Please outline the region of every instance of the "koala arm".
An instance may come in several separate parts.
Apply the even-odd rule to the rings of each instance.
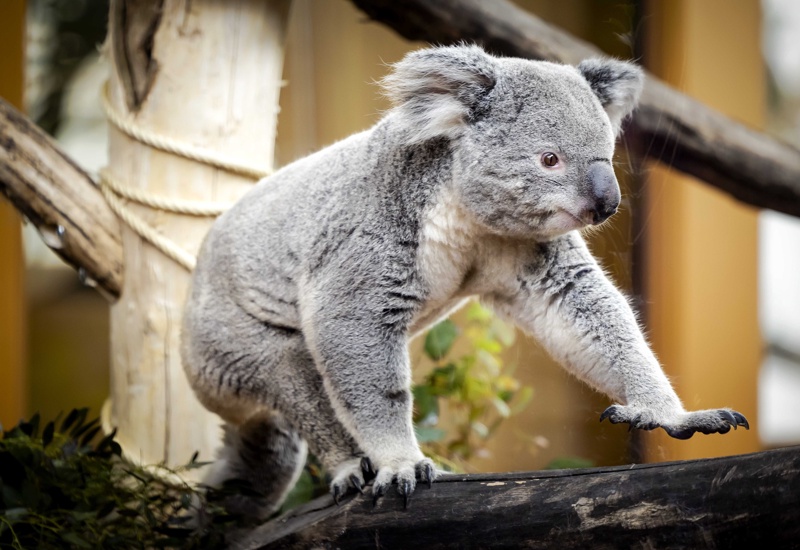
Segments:
[[[604,274],[577,233],[571,232],[552,241],[538,244],[519,269],[510,294],[489,296],[487,301],[497,310],[513,319],[520,327],[534,335],[555,359],[576,376],[620,402],[605,411],[600,419],[609,418],[613,423],[626,422],[637,428],[648,429],[663,427],[672,437],[687,438],[697,431],[726,433],[731,427],[748,424],[743,415],[727,409],[722,409],[687,413],[645,340],[629,304]]]
[[[407,326],[414,295],[357,275],[351,271],[352,279],[327,278],[315,283],[312,292],[303,293],[310,298],[302,307],[304,334],[322,378],[324,387],[340,420],[378,471],[373,492],[376,497],[381,495],[393,481],[397,481],[399,491],[407,497],[413,492],[417,476],[431,483],[437,474],[433,463],[421,453],[413,428],[412,415],[411,372],[407,348]]]

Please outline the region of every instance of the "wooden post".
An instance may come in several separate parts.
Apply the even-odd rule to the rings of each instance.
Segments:
[[[112,108],[133,121],[139,128],[192,146],[215,151],[241,163],[271,169],[282,68],[284,34],[290,0],[112,0],[109,20],[111,69],[109,97]],[[183,374],[179,350],[181,316],[190,273],[123,224],[122,235],[126,272],[121,297],[111,310],[111,406],[109,424],[118,427],[120,444],[131,457],[146,463],[164,461],[168,464],[184,464],[197,449],[202,459],[211,459],[219,438],[219,420],[199,405]],[[109,174],[124,185],[162,197],[187,200],[233,202],[254,183],[250,179],[146,146],[111,126]],[[171,214],[131,203],[128,208],[189,253],[194,255],[212,219]]]
[[[655,431],[641,434],[650,461],[657,461],[728,455],[759,450],[757,407],[758,375],[763,347],[758,324],[758,238],[757,211],[732,201],[695,180],[660,166],[652,166],[648,173],[647,198],[642,216],[646,219],[645,288],[649,334],[655,350],[688,410],[730,405],[746,415],[754,429],[719,438],[695,437],[687,441],[675,440]],[[718,14],[729,6],[722,0],[699,2],[680,0],[667,3],[649,2],[646,13],[648,45],[646,53],[648,67],[673,85],[722,112],[757,127],[763,122],[767,91],[759,45],[761,41],[760,1],[742,0],[720,22]]]

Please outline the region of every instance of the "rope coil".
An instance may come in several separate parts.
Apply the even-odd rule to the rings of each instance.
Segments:
[[[107,170],[102,170],[99,175],[99,185],[107,202],[116,215],[138,235],[174,261],[189,271],[193,270],[196,264],[196,258],[173,241],[165,236],[128,208],[124,201],[131,201],[153,209],[179,214],[203,217],[217,217],[233,205],[229,203],[185,200],[154,195],[139,188],[133,188],[124,184],[113,178]],[[228,158],[218,152],[194,146],[142,128],[135,123],[131,117],[124,117],[113,108],[108,96],[108,81],[101,90],[102,105],[109,122],[122,132],[134,140],[153,148],[232,173],[258,180],[269,175],[271,171]]]

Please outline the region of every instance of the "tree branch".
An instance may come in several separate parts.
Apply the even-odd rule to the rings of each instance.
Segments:
[[[732,120],[679,92],[649,74],[643,96],[631,124],[636,150],[639,154],[658,160],[698,178],[748,204],[800,216],[800,151],[774,138]],[[603,55],[600,50],[544,22],[505,0],[351,0],[371,18],[389,26],[406,38],[440,44],[451,44],[466,40],[478,43],[497,54],[575,64],[588,57]]]
[[[622,466],[591,469],[450,476],[435,482],[432,488],[418,487],[405,511],[402,498],[393,489],[373,508],[371,494],[357,495],[337,506],[326,495],[255,529],[234,547],[241,549],[278,549],[337,548],[359,549],[450,548],[701,548],[792,548],[800,538],[800,446],[746,455],[666,463]]]
[[[63,259],[77,269],[84,269],[85,275],[112,297],[118,297],[121,290],[123,271],[122,246],[118,221],[90,177],[62,152],[52,139],[0,97],[0,189],[23,215],[40,230],[49,246]]]

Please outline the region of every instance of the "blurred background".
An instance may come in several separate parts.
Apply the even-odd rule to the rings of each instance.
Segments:
[[[659,433],[629,434],[623,427],[597,423],[609,401],[568,376],[531,340],[520,335],[504,357],[522,383],[534,389],[528,408],[499,427],[486,450],[468,464],[475,471],[533,470],[568,456],[603,465],[729,455],[800,442],[800,220],[743,206],[704,184],[657,164],[640,165],[627,155],[624,137],[616,161],[624,197],[622,212],[588,240],[613,279],[629,294],[655,349],[688,409],[730,406],[746,415],[753,429],[720,436],[697,436],[687,441],[670,440]],[[732,118],[800,145],[800,4],[791,0],[622,1],[600,0],[518,0],[519,6],[618,57],[634,59],[670,84]],[[0,422],[8,426],[38,410],[47,418],[74,407],[89,406],[97,413],[108,396],[109,332],[108,303],[47,249],[31,224],[25,224],[7,202],[0,200]],[[64,150],[91,174],[107,163],[107,129],[98,94],[108,69],[99,51],[106,32],[107,0],[3,0],[0,6],[0,94],[56,138]],[[388,106],[374,83],[386,73],[388,65],[422,44],[405,41],[388,28],[372,23],[346,0],[294,0],[289,24],[275,166],[281,166],[374,123]]]

